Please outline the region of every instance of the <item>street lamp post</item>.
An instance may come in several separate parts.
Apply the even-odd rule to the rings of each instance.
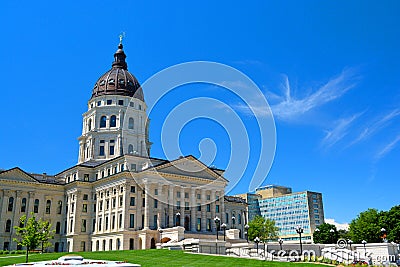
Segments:
[[[381,228],[381,233],[382,241],[383,243],[387,243],[387,238],[386,240],[387,234],[387,232],[385,228]]]
[[[347,242],[348,242],[350,248],[350,252],[352,249],[352,245],[353,241],[349,239]]]
[[[281,252],[283,249],[282,250],[283,239],[279,238],[278,240],[280,247]]]
[[[226,228],[227,226],[224,222],[221,226],[221,227],[223,231],[224,237],[224,242],[226,238]]]
[[[300,255],[302,255],[302,249],[301,234],[303,233],[303,229],[299,224],[296,228],[296,232],[299,234],[300,250]]]
[[[180,221],[179,223],[180,218],[180,214],[181,216],[180,212],[177,212],[176,215],[176,219],[175,226],[180,226]]]
[[[247,224],[244,226],[245,230],[246,240],[248,244],[248,233],[249,225]]]
[[[218,235],[220,224],[220,219],[217,215],[214,219],[214,221],[216,225],[216,235],[218,241]]]
[[[363,244],[364,248],[364,253],[366,257],[366,247],[367,241],[363,240],[360,242]]]
[[[259,244],[260,240],[259,237],[256,237],[254,240],[255,244],[256,242],[257,255],[258,257],[258,252]]]

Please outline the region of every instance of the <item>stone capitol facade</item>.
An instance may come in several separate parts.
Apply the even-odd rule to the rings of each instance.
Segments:
[[[220,217],[221,223],[226,223],[228,229],[234,228],[239,230],[239,236],[244,239],[244,226],[247,222],[247,204],[242,198],[224,196],[224,191],[228,181],[223,177],[224,170],[206,166],[193,156],[181,157],[172,161],[150,157],[151,142],[149,140],[147,109],[142,89],[138,81],[128,70],[122,43],[120,43],[114,57],[112,68],[99,78],[94,87],[88,105],[88,109],[83,115],[82,134],[79,138],[78,164],[54,175],[28,173],[17,167],[7,170],[0,170],[0,250],[10,250],[23,249],[12,239],[16,237],[14,226],[19,225],[20,216],[33,214],[37,217],[50,221],[55,231],[55,238],[51,240],[52,246],[48,251],[99,251],[155,248],[155,244],[159,242],[163,232],[183,231],[185,239],[189,237],[215,239],[217,228],[213,218]]]

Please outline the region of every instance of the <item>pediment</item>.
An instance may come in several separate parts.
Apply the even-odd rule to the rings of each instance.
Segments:
[[[16,181],[31,182],[39,182],[31,176],[30,175],[19,168],[17,167],[0,173],[0,179]]]
[[[222,177],[214,172],[201,162],[193,157],[186,157],[162,165],[154,168],[159,172],[184,176],[194,177],[211,180],[216,180]]]

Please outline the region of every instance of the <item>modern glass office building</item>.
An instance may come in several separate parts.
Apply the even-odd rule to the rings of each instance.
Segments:
[[[275,221],[276,225],[279,229],[279,237],[286,241],[299,240],[299,235],[296,231],[296,227],[299,226],[303,229],[302,240],[312,242],[312,234],[318,225],[322,224],[324,221],[324,214],[322,198],[322,194],[315,192],[306,191],[302,192],[299,192],[287,194],[283,194],[276,196],[259,199],[260,210],[261,216]]]

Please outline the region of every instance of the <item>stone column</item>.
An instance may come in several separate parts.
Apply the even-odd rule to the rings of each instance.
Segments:
[[[171,185],[169,185],[168,188],[169,192],[168,203],[168,211],[169,217],[168,226],[170,227],[174,227],[174,207],[175,203],[174,198],[174,187]]]
[[[150,203],[149,199],[150,201],[149,191],[150,193],[150,185],[146,183],[144,184],[145,192],[145,206],[144,223],[144,228],[145,230],[149,229],[150,209],[149,208]]]
[[[215,191],[211,189],[211,193],[210,202],[206,204],[210,204],[211,208],[211,212],[212,226],[212,230],[213,232],[216,231],[216,226],[214,222],[214,218],[216,217],[215,198]]]
[[[181,205],[180,214],[181,212],[180,221],[180,226],[184,227],[185,217],[185,192],[184,187],[181,187],[181,195],[180,202],[181,200]]]
[[[191,231],[195,232],[196,230],[196,220],[197,222],[196,213],[196,189],[192,187],[190,193],[190,203],[191,219]]]
[[[206,190],[202,189],[201,190],[201,204],[200,202],[201,208],[201,227],[202,231],[207,231],[206,226],[206,206],[204,205],[206,201]]]
[[[220,210],[221,220],[221,224],[224,223],[226,223],[225,218],[225,212],[224,197],[224,193],[223,191],[219,191],[219,200]]]

